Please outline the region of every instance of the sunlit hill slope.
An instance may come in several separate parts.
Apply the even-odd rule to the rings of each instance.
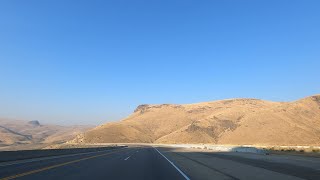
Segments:
[[[179,105],[170,104],[154,105],[141,105],[136,109],[132,115],[118,122],[104,124],[77,136],[72,142],[77,143],[117,143],[121,142],[136,143],[202,143],[223,144],[286,145],[320,145],[320,95],[316,95],[292,102],[274,102],[255,99],[231,99],[193,104]]]

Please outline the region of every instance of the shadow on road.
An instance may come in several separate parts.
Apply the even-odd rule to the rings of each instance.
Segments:
[[[229,173],[226,173],[218,168],[219,164],[214,167],[208,163],[208,159],[212,159],[213,162],[217,158],[223,160],[225,160],[260,168],[267,170],[300,178],[313,180],[320,179],[320,171],[316,168],[319,168],[320,164],[320,158],[312,158],[314,160],[314,164],[318,164],[318,166],[313,168],[309,166],[307,167],[301,164],[295,163],[289,163],[287,159],[291,156],[270,155],[264,150],[259,149],[252,147],[237,147],[233,148],[228,152],[216,152],[208,150],[193,149],[189,148],[186,152],[184,148],[179,148],[161,147],[162,152],[174,153],[176,155],[192,161],[198,164],[214,170],[220,173],[233,179],[239,179],[236,177]],[[310,159],[311,157],[305,157]],[[207,161],[203,161],[204,158]],[[247,172],[250,173],[255,173],[253,172]],[[280,160],[283,159],[283,161]]]

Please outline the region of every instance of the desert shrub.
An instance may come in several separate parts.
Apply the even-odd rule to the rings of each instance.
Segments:
[[[289,149],[284,150],[287,152],[294,152],[295,150],[291,148]]]
[[[320,151],[320,149],[313,149],[312,152],[317,153],[319,153]]]

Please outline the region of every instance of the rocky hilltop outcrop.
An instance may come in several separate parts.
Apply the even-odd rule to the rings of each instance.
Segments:
[[[40,122],[37,120],[31,120],[33,121],[29,121],[28,124],[35,126],[40,126]]]

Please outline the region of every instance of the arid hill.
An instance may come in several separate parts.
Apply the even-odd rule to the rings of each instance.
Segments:
[[[256,99],[232,99],[210,102],[182,105],[165,104],[159,105],[141,105],[135,110],[133,114],[121,121],[117,122],[104,124],[77,136],[72,142],[77,143],[117,143],[122,142],[135,143],[202,143],[248,145],[320,145],[320,95],[316,95],[292,102],[273,102]]]
[[[89,126],[69,126],[47,125],[43,125],[38,121],[30,121],[14,120],[10,119],[0,118],[0,150],[10,150],[31,149],[44,147],[51,144],[63,143],[64,142],[73,139],[76,135],[85,131],[93,127]]]

